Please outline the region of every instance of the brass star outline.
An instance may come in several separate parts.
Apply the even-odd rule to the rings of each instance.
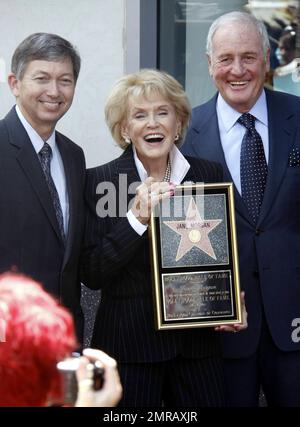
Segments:
[[[224,220],[220,219],[202,219],[193,197],[191,197],[187,211],[185,220],[163,221],[168,227],[181,236],[180,244],[179,244],[176,256],[176,261],[178,261],[188,252],[194,247],[196,247],[215,260],[217,259],[215,253],[208,236],[210,232],[220,224]]]

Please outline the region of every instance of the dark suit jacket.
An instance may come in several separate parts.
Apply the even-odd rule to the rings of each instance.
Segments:
[[[268,113],[269,137],[269,157],[267,182],[264,197],[258,222],[256,227],[251,219],[240,195],[235,188],[235,200],[240,269],[241,286],[245,291],[249,328],[238,334],[223,334],[222,340],[225,357],[246,357],[253,353],[257,347],[263,310],[275,344],[283,351],[300,350],[300,342],[294,342],[291,337],[293,319],[300,318],[300,160],[300,138],[299,125],[300,101],[299,97],[266,90]],[[186,140],[182,150],[184,154],[220,162],[223,167],[225,181],[232,181],[225,159],[220,140],[216,110],[216,96],[207,103],[194,109],[192,121]],[[296,155],[293,161],[293,151]]]
[[[32,277],[43,284],[46,290],[59,297],[62,303],[72,311],[76,320],[78,334],[80,339],[82,334],[82,317],[80,305],[80,286],[78,270],[78,262],[82,241],[84,225],[84,210],[83,193],[85,181],[85,162],[82,150],[66,137],[57,132],[56,137],[57,144],[64,164],[70,211],[69,228],[66,245],[62,242],[52,200],[36,153],[26,131],[13,108],[4,119],[0,121],[0,261],[0,272],[14,269]]]
[[[96,218],[96,203],[102,203],[103,189],[101,183],[106,182],[110,188],[116,187],[115,198],[110,198],[106,207],[112,211],[115,199],[124,206],[123,215],[126,215],[128,203],[126,201],[128,187],[134,183],[141,184],[134,161],[131,146],[118,159],[99,167],[87,171],[87,189],[86,193],[88,206],[86,237],[86,246],[90,248],[86,253],[83,262],[83,280],[86,285],[94,289],[102,288],[102,298],[95,324],[92,346],[98,347],[112,355],[120,362],[149,362],[167,360],[179,354],[190,357],[207,357],[219,354],[219,336],[211,329],[203,329],[168,331],[155,331],[152,295],[149,247],[147,232],[141,237],[131,227],[126,217],[110,216],[103,218]],[[215,182],[222,180],[222,172],[220,166],[214,163],[192,159],[187,159],[192,165],[184,180],[198,182]],[[129,199],[134,198],[135,190],[131,186]],[[127,181],[122,183],[124,176]]]

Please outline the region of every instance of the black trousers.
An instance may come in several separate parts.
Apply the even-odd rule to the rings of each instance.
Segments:
[[[119,363],[119,370],[123,388],[123,397],[118,406],[122,407],[165,407],[216,407],[225,406],[225,393],[223,367],[221,358],[186,359],[178,357],[171,360],[153,363]]]
[[[265,318],[263,318],[259,344],[256,352],[248,358],[238,359],[224,359],[224,367],[226,383],[226,394],[229,407],[257,407],[259,404],[259,399],[260,387],[264,391],[268,406],[275,407],[279,407],[300,406],[300,351],[284,352],[280,350],[275,346],[267,325]]]

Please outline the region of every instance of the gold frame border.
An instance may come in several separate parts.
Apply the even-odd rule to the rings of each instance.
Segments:
[[[224,324],[233,324],[242,323],[242,315],[240,295],[239,265],[238,261],[237,240],[234,201],[234,195],[233,184],[229,182],[223,183],[201,184],[184,184],[176,187],[176,189],[181,190],[191,189],[191,191],[204,186],[204,195],[205,193],[205,189],[212,189],[216,190],[221,189],[228,191],[228,198],[229,218],[231,243],[232,265],[232,272],[235,285],[234,288],[235,293],[236,311],[237,315],[235,319],[229,320],[193,323],[185,322],[167,325],[163,323],[161,310],[160,308],[162,304],[160,293],[161,282],[158,264],[157,238],[156,221],[154,213],[152,213],[148,232],[149,234],[152,275],[152,286],[154,305],[155,325],[157,330],[182,329],[191,328],[212,327]]]

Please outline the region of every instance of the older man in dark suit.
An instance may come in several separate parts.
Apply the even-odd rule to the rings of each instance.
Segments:
[[[265,75],[269,68],[269,41],[264,25],[252,16],[241,12],[232,12],[221,17],[212,24],[207,38],[207,50],[210,73],[219,91],[209,102],[194,109],[192,121],[183,150],[184,154],[219,161],[223,167],[225,180],[234,182],[236,215],[240,264],[241,284],[244,290],[248,315],[248,329],[238,334],[223,334],[223,353],[225,357],[226,378],[230,403],[235,406],[254,406],[258,404],[259,388],[263,387],[269,405],[286,406],[300,406],[300,344],[296,328],[300,320],[300,200],[299,196],[300,176],[300,99],[291,95],[263,90]]]
[[[46,290],[57,296],[73,313],[76,322],[78,338],[82,338],[82,315],[80,305],[80,283],[78,277],[78,262],[84,224],[83,192],[85,177],[85,162],[82,150],[65,136],[55,131],[56,122],[68,111],[72,103],[76,83],[80,68],[80,57],[72,45],[66,40],[54,34],[36,33],[26,38],[15,51],[12,60],[12,70],[8,77],[9,86],[16,99],[16,105],[0,123],[0,157],[1,161],[0,186],[0,272],[14,269],[26,274],[43,283]]]

